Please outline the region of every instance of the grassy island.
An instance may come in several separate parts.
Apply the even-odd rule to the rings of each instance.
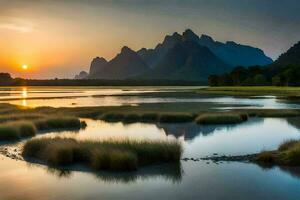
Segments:
[[[140,167],[157,163],[179,163],[181,158],[182,150],[181,144],[176,141],[136,141],[126,140],[116,141],[112,140],[102,141],[78,141],[74,139],[66,138],[41,138],[39,139],[33,139],[26,142],[23,149],[23,156],[27,159],[33,159],[45,164],[56,167],[63,166],[68,166],[74,164],[83,164],[94,170],[130,171],[136,170]]]
[[[31,117],[35,115],[29,115],[17,114],[15,115],[6,117],[2,116],[0,117],[4,122],[0,123],[0,141],[7,140],[5,141],[12,140],[16,140],[21,139],[25,137],[30,137],[35,136],[38,132],[58,130],[59,129],[68,129],[77,130],[86,126],[85,122],[81,122],[78,118],[74,117],[58,116],[53,115],[51,116],[39,116],[39,120]]]
[[[273,151],[266,151],[262,152],[256,156],[255,161],[261,163],[272,164],[277,165],[296,166],[300,166],[300,140],[290,140],[281,144],[277,150]]]

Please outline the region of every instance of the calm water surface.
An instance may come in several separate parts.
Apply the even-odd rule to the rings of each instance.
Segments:
[[[274,108],[278,109],[293,108],[300,108],[300,104],[289,103],[287,104],[279,101],[273,96],[256,97],[250,98],[218,97],[200,95],[196,96],[179,95],[184,91],[189,91],[194,92],[195,90],[204,87],[0,87],[0,102],[32,107],[44,106],[59,107],[99,106],[109,106],[132,105],[143,103],[169,103],[184,102],[188,103],[193,102],[205,103],[208,102],[222,105],[223,104],[228,104],[235,105],[235,108]],[[161,97],[156,93],[166,93],[169,92],[178,92],[178,96],[174,95]],[[224,107],[224,109],[229,109],[234,107]],[[144,95],[148,93],[153,93],[153,95]]]
[[[52,169],[45,166],[18,161],[0,155],[0,200],[15,199],[25,200],[29,199],[38,200],[76,199],[74,200],[112,199],[199,199],[299,199],[300,193],[300,168],[276,167],[268,168],[249,163],[235,162],[224,162],[216,164],[212,162],[201,161],[197,162],[187,161],[182,161],[180,167],[171,165],[163,165],[147,167],[132,173],[91,173],[80,167],[75,167],[72,171]],[[131,124],[113,123],[84,119],[87,123],[87,128],[78,132],[67,131],[42,134],[36,137],[52,137],[59,136],[93,140],[108,139],[113,138],[118,139],[122,138],[160,140],[180,140],[184,147],[183,157],[191,157],[196,158],[210,156],[216,153],[220,155],[237,155],[275,149],[282,141],[290,139],[300,139],[300,119],[296,118],[284,119],[264,118],[253,118],[248,121],[239,125],[223,126],[201,126],[194,123],[172,124],[153,124],[135,123]],[[4,102],[33,107],[40,106],[86,106],[109,105],[121,105],[158,102],[214,102],[218,104],[228,103],[261,108],[299,108],[298,104],[286,104],[279,102],[273,97],[268,97],[251,99],[247,98],[186,96],[180,96],[160,97],[143,95],[147,93],[176,91],[180,92],[188,88],[177,87],[162,88],[154,87],[138,88],[96,87],[84,88],[80,87],[62,88],[28,87],[30,88],[0,88],[0,102]],[[22,148],[24,141],[16,144],[4,145],[12,151],[16,148]]]

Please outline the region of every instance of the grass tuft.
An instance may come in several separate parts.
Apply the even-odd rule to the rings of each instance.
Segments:
[[[35,125],[36,125],[37,129],[42,131],[54,129],[79,129],[83,126],[87,126],[85,125],[87,124],[81,123],[79,119],[75,117],[65,117],[57,116],[55,117],[51,117],[34,121]]]
[[[285,142],[280,145],[277,151],[274,151],[262,152],[258,154],[255,160],[259,162],[265,163],[269,163],[281,165],[294,166],[300,166],[300,140],[290,140]]]
[[[179,163],[181,158],[182,150],[180,143],[176,142],[148,141],[131,141],[127,140],[117,141],[112,140],[104,141],[78,141],[68,138],[41,138],[37,139],[33,139],[25,143],[23,150],[23,156],[26,158],[33,158],[52,166],[61,166],[81,163],[85,164],[95,170],[131,171],[136,170],[139,166],[150,165],[156,163],[165,163],[163,162]]]
[[[17,129],[13,127],[4,125],[1,125],[0,128],[0,138],[1,142],[3,140],[16,140],[20,138],[20,137],[19,133]]]
[[[144,113],[142,112],[138,114],[129,112],[112,112],[110,113],[106,113],[101,116],[100,115],[100,119],[105,120],[103,121],[114,122],[121,121],[126,123],[143,122],[153,122],[172,123],[189,122],[193,121],[196,117],[192,114],[186,113],[166,113],[162,112],[152,113]]]
[[[32,122],[26,121],[15,121],[17,122],[12,122],[1,124],[0,125],[0,140],[16,140],[25,137],[35,136],[37,131],[36,130],[35,126]]]
[[[248,115],[244,113],[234,113],[218,112],[220,113],[216,113],[204,114],[200,115],[196,118],[196,122],[199,124],[231,124],[240,123],[245,121],[248,119]]]
[[[272,152],[264,151],[262,152],[261,153],[257,155],[256,160],[256,161],[264,163],[271,163],[275,162],[275,158],[273,153]]]
[[[278,151],[285,151],[293,147],[294,146],[300,142],[298,141],[293,139],[291,140],[286,141],[281,144],[280,145],[278,149]]]

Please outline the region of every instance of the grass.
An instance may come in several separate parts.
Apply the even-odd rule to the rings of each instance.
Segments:
[[[79,129],[83,126],[85,126],[85,124],[81,123],[79,119],[75,117],[71,117],[55,116],[56,117],[52,116],[53,117],[49,117],[42,119],[33,121],[38,130],[42,131],[56,129],[68,129],[70,128],[75,129]]]
[[[291,96],[300,95],[300,87],[286,87],[266,86],[238,86],[234,87],[213,87],[203,88],[198,91],[199,93],[206,94],[226,95],[239,96],[254,96],[265,95],[286,96]]]
[[[278,110],[274,109],[242,109],[226,112],[219,112],[217,108],[220,106],[232,106],[230,105],[223,105],[212,103],[194,103],[158,103],[140,104],[136,106],[130,106],[126,105],[122,106],[94,107],[59,108],[46,107],[30,108],[25,109],[25,108],[8,104],[0,104],[0,124],[2,123],[16,121],[31,121],[35,124],[38,131],[50,131],[54,129],[67,128],[73,128],[78,129],[85,126],[84,124],[80,124],[79,118],[87,118],[98,119],[110,122],[116,122],[133,123],[137,122],[158,123],[171,123],[192,122],[196,122],[200,124],[230,124],[243,122],[247,119],[247,115],[250,117],[293,117],[300,116],[300,109],[282,109]],[[266,90],[259,87],[259,90]],[[247,114],[240,115],[242,113],[246,113]],[[209,87],[207,90],[211,90]]]
[[[211,113],[199,115],[196,119],[196,122],[199,124],[231,124],[240,123],[245,121],[248,119],[248,115],[245,113],[238,113],[224,112],[221,112],[217,113]]]
[[[257,110],[259,109],[255,109],[246,111],[247,112],[249,116],[264,117],[276,118],[291,117],[295,117],[300,116],[300,111],[297,109],[265,109]]]
[[[280,165],[293,166],[300,166],[300,140],[288,140],[280,145],[276,151],[265,151],[258,154],[255,160],[256,161],[262,163],[268,163]]]
[[[16,122],[12,122],[8,123],[0,124],[0,140],[16,140],[25,137],[35,136],[37,131],[35,126],[32,122],[26,121],[20,121]]]
[[[58,115],[54,115],[47,117],[45,115],[27,114],[20,113],[22,114],[9,115],[5,120],[5,116],[0,116],[0,141],[7,140],[16,140],[21,139],[25,137],[30,137],[35,136],[38,132],[43,131],[50,131],[60,129],[76,129],[85,128],[87,124],[83,121],[82,123],[77,117],[67,117]],[[39,118],[36,117],[39,116]]]
[[[134,141],[126,140],[116,141],[112,140],[102,141],[78,141],[74,139],[66,138],[41,138],[37,139],[33,139],[25,143],[23,150],[23,156],[28,159],[31,158],[36,159],[39,161],[55,167],[76,164],[84,164],[94,170],[131,171],[136,170],[141,166],[149,165],[157,163],[179,163],[181,158],[182,150],[181,144],[177,142],[161,141]]]
[[[126,123],[141,122],[152,122],[173,123],[190,122],[195,119],[195,115],[194,114],[184,113],[178,113],[180,112],[174,113],[169,113],[159,112],[155,113],[141,112],[139,114],[128,112],[109,112],[99,116],[99,119],[106,121],[111,122],[121,121]]]

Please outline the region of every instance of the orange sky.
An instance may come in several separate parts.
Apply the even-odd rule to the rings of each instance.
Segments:
[[[20,76],[30,78],[37,78],[72,77],[81,70],[88,70],[90,62],[93,57],[100,56],[110,59],[118,53],[122,46],[126,45],[135,50],[144,47],[151,48],[164,39],[165,34],[170,34],[176,31],[181,32],[189,27],[199,34],[207,34],[221,41],[232,40],[242,43],[262,48],[270,57],[275,58],[299,39],[300,32],[297,23],[298,15],[294,18],[286,13],[276,12],[272,13],[270,9],[277,5],[276,0],[270,5],[266,5],[257,0],[253,0],[251,4],[245,0],[241,0],[239,4],[232,0],[213,0],[209,1],[203,0],[196,1],[192,0],[183,1],[173,0],[160,1],[156,0],[117,0],[113,1],[107,0],[89,0],[85,1],[73,0],[25,0],[0,0],[0,72],[10,72],[13,76]],[[20,69],[23,64],[29,65],[29,69],[25,71]],[[287,23],[283,23],[288,16],[292,19]],[[259,3],[261,7],[257,8],[255,2]],[[262,17],[257,13],[263,13]],[[290,5],[291,9],[296,6]],[[278,6],[282,6],[279,1]]]

